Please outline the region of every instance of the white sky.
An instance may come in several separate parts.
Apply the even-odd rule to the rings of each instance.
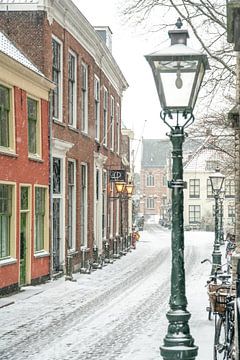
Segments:
[[[140,33],[141,29],[135,29],[131,26],[127,24],[123,24],[123,18],[120,14],[118,8],[121,1],[117,0],[104,0],[100,1],[94,0],[73,0],[83,14],[93,26],[99,26],[104,25],[110,27],[113,33],[113,56],[120,67],[129,85],[128,89],[123,95],[122,120],[125,125],[133,130],[135,134],[135,149],[137,149],[139,141],[143,135],[144,138],[166,138],[167,127],[162,124],[160,118],[160,106],[150,67],[144,57],[144,55],[155,51],[154,42],[151,38],[155,35],[150,33],[144,35],[136,34]],[[140,145],[137,156],[139,161],[141,147]],[[166,42],[165,47],[169,44]]]

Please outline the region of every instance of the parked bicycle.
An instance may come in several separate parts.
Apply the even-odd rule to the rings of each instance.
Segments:
[[[222,271],[223,267],[227,264],[217,267],[217,270],[214,275],[211,275],[207,283],[208,289],[209,302],[208,313],[208,318],[210,321],[213,313],[215,316],[215,326],[214,345],[214,349],[213,360],[235,360],[234,349],[234,302],[235,296],[230,278],[231,278],[231,274]],[[206,259],[201,262],[203,263],[207,261],[211,263],[210,259]]]
[[[233,252],[235,251],[236,246],[235,235],[231,234],[227,234],[226,241],[227,242],[226,246],[226,250],[225,257],[227,260],[228,267],[232,266],[231,265],[231,261]]]

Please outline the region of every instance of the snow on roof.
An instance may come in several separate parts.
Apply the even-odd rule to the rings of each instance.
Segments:
[[[44,76],[42,72],[18,49],[1,31],[0,34],[0,51],[23,65],[36,73],[42,76]]]

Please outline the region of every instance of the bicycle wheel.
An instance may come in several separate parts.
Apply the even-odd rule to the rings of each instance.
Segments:
[[[219,317],[216,321],[215,328],[214,347],[214,360],[227,360],[227,351],[226,324],[225,320],[223,317]]]
[[[228,343],[227,356],[228,356],[227,359],[235,360],[235,351],[234,334],[234,311],[232,308],[228,313],[228,321],[227,338]]]

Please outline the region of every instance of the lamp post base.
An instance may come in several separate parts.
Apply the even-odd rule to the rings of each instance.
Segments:
[[[196,346],[191,347],[181,346],[168,347],[162,346],[160,349],[160,353],[164,360],[181,360],[179,359],[186,360],[195,360],[197,356],[198,351],[198,347]]]
[[[190,334],[189,326],[188,321],[191,315],[188,311],[183,309],[175,310],[172,309],[168,311],[167,316],[169,323],[168,332],[164,339],[164,345],[160,347],[160,353],[164,360],[193,360],[197,357],[198,351],[198,347],[194,345],[194,340]]]

